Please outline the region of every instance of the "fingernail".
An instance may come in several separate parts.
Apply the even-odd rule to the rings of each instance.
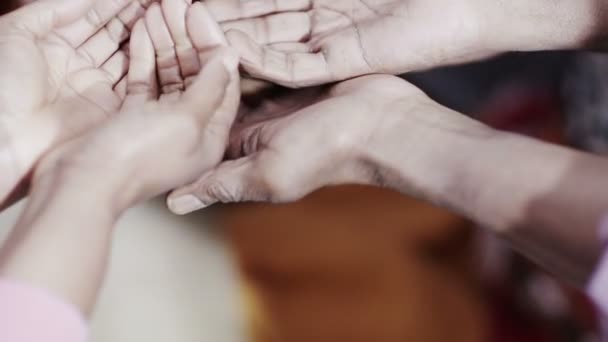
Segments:
[[[185,215],[204,208],[207,207],[198,198],[192,195],[186,195],[175,198],[170,198],[168,204],[171,211],[178,215]]]

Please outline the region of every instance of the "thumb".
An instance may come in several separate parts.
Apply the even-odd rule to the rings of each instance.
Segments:
[[[18,28],[23,30],[37,38],[42,38],[54,29],[67,25],[74,22],[85,15],[88,11],[95,4],[97,0],[38,0],[30,4],[25,6],[7,15],[6,20]]]
[[[203,68],[200,73],[182,96],[181,101],[182,107],[188,112],[196,113],[201,122],[206,123],[219,109],[230,109],[232,106],[236,114],[238,107],[239,93],[235,94],[233,90],[234,85],[238,83],[238,73],[239,57],[235,52],[228,48],[217,48],[210,60]]]
[[[207,207],[216,203],[258,202],[267,201],[273,198],[269,183],[264,181],[264,177],[260,173],[255,156],[250,156],[237,160],[224,162],[215,169],[202,176],[199,180],[192,184],[179,189],[170,194],[167,200],[168,207],[174,213],[180,215],[184,215]]]

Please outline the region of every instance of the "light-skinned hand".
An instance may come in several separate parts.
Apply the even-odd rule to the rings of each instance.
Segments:
[[[136,20],[143,15],[152,0],[118,0],[114,1],[90,0],[38,0],[0,18],[0,166],[3,176],[0,180],[0,207],[17,189],[18,184],[23,181],[40,157],[51,148],[80,134],[106,119],[119,109],[124,98],[128,58],[121,48]]]
[[[432,0],[207,0],[206,4],[217,19],[221,22],[230,42],[241,53],[244,70],[252,76],[290,87],[317,85],[375,73],[398,74],[476,60],[511,50],[538,50],[571,48],[581,46],[596,35],[605,36],[605,7],[595,0],[556,3],[550,0],[530,1],[506,1],[468,0],[450,1]]]
[[[43,175],[47,170],[65,166],[72,182],[84,179],[94,188],[96,182],[103,183],[103,188],[116,192],[123,209],[138,201],[163,193],[193,180],[203,172],[212,168],[221,162],[227,146],[230,129],[236,116],[240,100],[238,68],[238,54],[224,45],[222,31],[200,3],[190,6],[182,0],[163,0],[161,5],[153,4],[142,21],[137,24],[131,39],[131,57],[124,104],[120,112],[99,127],[53,151],[43,162],[35,176]],[[178,53],[172,53],[174,45]]]
[[[73,304],[85,314],[91,313],[105,275],[116,221],[132,205],[191,181],[220,162],[226,149],[230,129],[239,105],[238,55],[227,47],[218,45],[217,37],[221,37],[222,31],[200,3],[188,7],[180,0],[164,0],[162,6],[153,5],[147,17],[136,24],[131,38],[129,72],[125,82],[126,96],[122,109],[113,114],[111,119],[55,148],[45,155],[36,167],[32,180],[31,192],[24,211],[7,242],[0,251],[0,276],[20,281],[46,290]],[[180,65],[159,69],[157,62],[175,60],[159,53],[165,51],[153,35],[159,32],[173,32],[163,43],[174,44],[188,42],[190,47],[183,62],[200,66],[186,79],[180,80],[184,87],[173,87],[163,82],[159,88],[157,75],[169,69],[183,75]]]

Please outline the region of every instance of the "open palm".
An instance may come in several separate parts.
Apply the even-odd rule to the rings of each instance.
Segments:
[[[82,129],[99,119],[101,115],[113,112],[121,105],[120,89],[117,85],[127,73],[128,59],[119,46],[128,38],[131,27],[151,0],[95,1],[91,0],[63,1],[47,1],[41,0],[3,18],[0,27],[6,28],[0,33],[0,79],[2,83],[11,85],[0,90],[2,113],[23,116],[36,116],[43,112],[52,112],[58,120],[70,110],[82,112],[77,123],[71,115],[70,129]]]
[[[480,42],[480,7],[472,0],[453,1],[423,0],[264,0],[245,2],[237,0],[207,0],[207,5],[226,30],[234,30],[227,35],[231,43],[242,55],[245,70],[253,76],[291,87],[308,86],[346,79],[361,75],[375,73],[388,73],[397,74],[452,63],[457,63],[494,54]]]
[[[103,184],[106,189],[120,189],[127,199],[125,203],[118,204],[127,207],[136,202],[162,193],[189,182],[221,162],[227,145],[231,126],[236,116],[240,100],[238,66],[238,55],[231,49],[222,45],[217,39],[223,32],[201,4],[186,6],[183,0],[163,0],[161,5],[152,5],[145,18],[136,24],[130,43],[130,60],[129,73],[126,78],[127,94],[121,110],[112,119],[55,149],[45,158],[37,169],[37,174],[42,174],[51,167],[69,164],[70,179],[86,179],[88,183]],[[177,69],[161,67],[178,61],[163,57],[164,45],[178,43],[188,44],[190,53],[182,54],[181,62],[190,66],[197,65],[199,70],[190,69],[192,73],[182,88],[165,82],[171,78],[169,71],[181,71],[173,76],[184,75],[184,69],[180,65]],[[113,165],[111,169],[106,168],[108,164]]]
[[[108,1],[82,0],[40,0],[0,18],[0,85],[0,135],[7,143],[0,145],[0,165],[7,175],[0,183],[0,204],[31,169],[40,156],[53,146],[78,135],[102,120],[119,108],[124,96],[124,87],[120,84],[127,72],[128,58],[120,48],[122,43],[128,38],[130,29],[134,23],[144,12],[151,0],[130,0]]]

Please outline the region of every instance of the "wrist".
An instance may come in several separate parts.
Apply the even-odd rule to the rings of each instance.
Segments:
[[[61,151],[53,151],[38,164],[33,176],[31,193],[35,194],[36,191],[51,192],[48,196],[55,196],[73,202],[78,202],[78,207],[94,206],[101,214],[113,219],[118,218],[132,203],[129,193],[121,186],[122,182],[116,174],[109,172],[102,172],[99,168],[95,169],[79,164],[77,159],[62,155]]]
[[[394,113],[377,128],[376,132],[364,150],[364,160],[374,167],[374,177],[368,181],[373,185],[383,186],[460,211],[460,204],[464,197],[471,195],[468,191],[455,191],[461,188],[463,180],[469,172],[469,165],[476,149],[498,134],[495,130],[438,104],[426,98],[413,105],[409,99],[395,104]]]
[[[485,43],[489,46],[493,46],[497,51],[530,51],[575,49],[587,47],[596,42],[601,37],[605,35],[605,11],[601,1],[588,0],[572,1],[530,0],[500,1],[489,1],[479,0],[480,18]]]
[[[115,193],[107,188],[104,183],[95,178],[83,177],[82,174],[61,166],[51,167],[47,164],[42,172],[37,171],[32,180],[29,200],[7,243],[0,252],[0,276],[18,280],[46,290],[75,305],[85,313],[91,313],[98,289],[103,277],[115,224],[122,211],[117,205]]]

